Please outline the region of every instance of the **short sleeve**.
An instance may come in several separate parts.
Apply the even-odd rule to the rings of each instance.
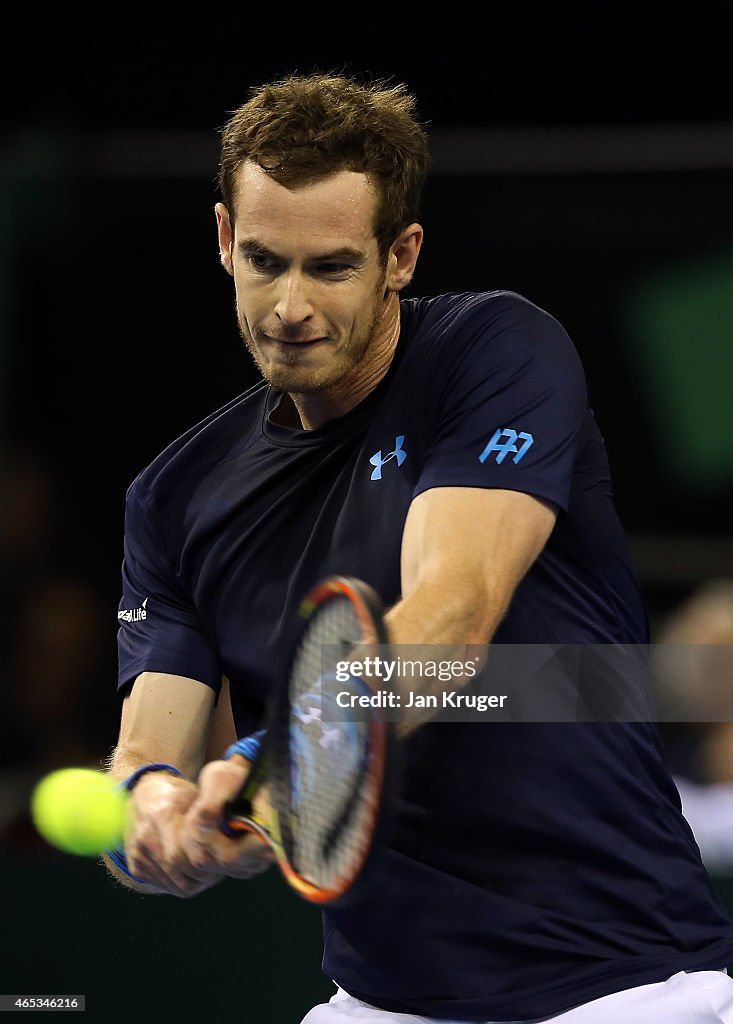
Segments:
[[[126,499],[124,549],[122,572],[122,595],[118,612],[118,689],[122,690],[142,672],[150,671],[180,675],[199,680],[219,692],[222,670],[218,659],[202,631],[198,616],[189,596],[181,586],[176,576],[173,562],[155,530],[138,490],[139,478],[129,488]]]
[[[585,376],[577,351],[563,327],[549,314],[519,297],[507,301],[498,311],[487,305],[471,316],[468,322],[456,325],[452,340],[443,347],[436,368],[441,387],[431,438],[414,495],[435,487],[462,486],[517,490],[542,498],[567,511],[580,433],[588,412]]]

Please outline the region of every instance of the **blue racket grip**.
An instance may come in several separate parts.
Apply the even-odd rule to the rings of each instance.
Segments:
[[[249,761],[254,761],[259,750],[266,731],[264,728],[254,733],[239,739],[234,743],[229,746],[222,756],[222,760],[227,760],[236,754],[240,755]]]

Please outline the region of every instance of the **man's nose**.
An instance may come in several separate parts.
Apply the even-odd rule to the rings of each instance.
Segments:
[[[309,293],[307,280],[302,273],[291,271],[282,277],[280,284],[280,292],[275,307],[275,313],[283,324],[293,325],[301,323],[309,318],[314,313]]]

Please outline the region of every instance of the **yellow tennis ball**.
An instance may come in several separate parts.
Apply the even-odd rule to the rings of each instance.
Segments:
[[[83,768],[64,768],[46,775],[36,786],[31,796],[31,816],[37,830],[47,842],[63,851],[83,856],[95,856],[105,851],[122,845],[129,802],[129,793],[118,790],[112,778],[100,771]]]

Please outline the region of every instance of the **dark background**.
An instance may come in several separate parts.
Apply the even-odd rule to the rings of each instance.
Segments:
[[[318,915],[269,878],[254,883],[245,900],[236,884],[175,908],[120,893],[94,865],[53,855],[36,840],[23,814],[29,784],[39,773],[63,763],[94,763],[108,753],[116,737],[115,638],[125,489],[139,470],[181,431],[246,388],[256,377],[235,328],[232,283],[219,265],[214,216],[218,130],[253,85],[290,71],[337,70],[407,82],[436,145],[424,203],[425,246],[410,295],[509,287],[552,312],[572,335],[586,366],[591,400],[609,448],[617,498],[654,623],[709,577],[733,575],[730,517],[733,487],[730,398],[733,381],[733,104],[729,62],[730,4],[684,6],[593,3],[540,15],[532,4],[478,15],[371,11],[369,28],[354,33],[352,11],[313,14],[306,31],[281,12],[197,27],[179,44],[165,26],[126,23],[118,34],[95,27],[87,43],[67,23],[40,41],[31,24],[17,38],[19,66],[5,81],[0,176],[0,314],[4,459],[2,531],[5,684],[0,699],[3,784],[0,840],[15,934],[1,958],[0,991],[88,991],[109,1022],[144,1001],[151,1020],[185,1011],[184,991],[198,991],[196,1012],[231,1010],[230,976],[258,977],[257,992],[286,986],[291,1008],[256,1019],[293,1021],[329,989],[318,977]],[[38,938],[38,914],[55,918],[46,939]]]

